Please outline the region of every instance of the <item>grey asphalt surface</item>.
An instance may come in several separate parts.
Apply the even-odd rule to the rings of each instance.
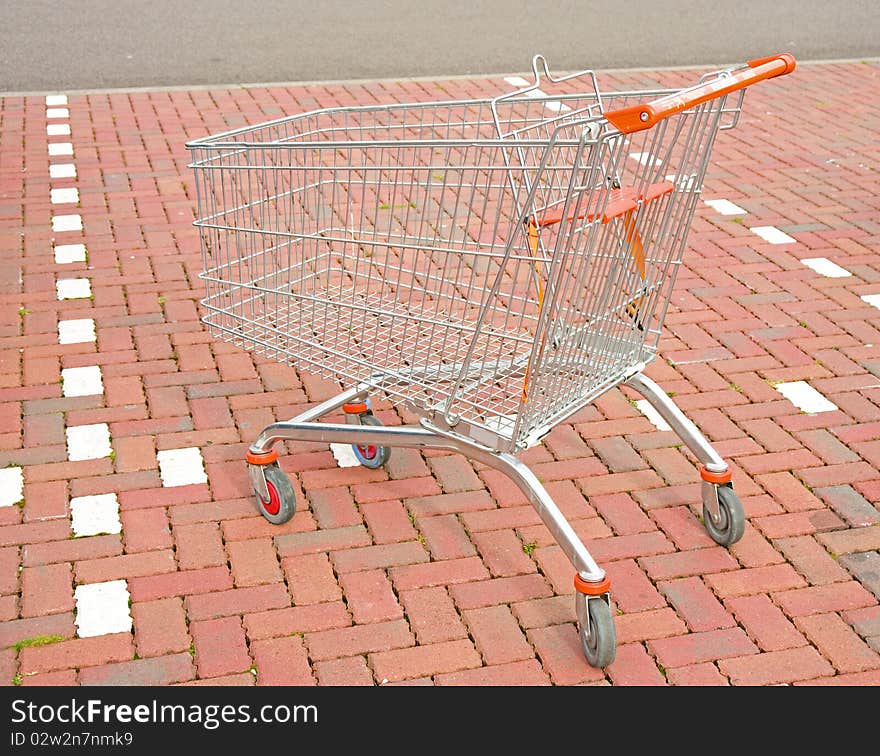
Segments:
[[[722,3],[691,0],[633,0],[622,2],[582,0],[460,0],[411,2],[392,0],[305,2],[290,0],[3,0],[0,4],[0,91],[51,91],[124,87],[219,84],[507,73],[526,70],[534,52],[544,52],[554,69],[642,67],[700,64],[725,64],[788,50],[801,60],[880,57],[880,2],[876,0],[732,0]]]

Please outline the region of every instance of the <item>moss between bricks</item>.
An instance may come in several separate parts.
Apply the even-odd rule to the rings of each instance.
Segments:
[[[20,640],[11,646],[16,652],[20,652],[24,648],[40,647],[57,643],[65,640],[64,636],[56,635],[44,635]]]

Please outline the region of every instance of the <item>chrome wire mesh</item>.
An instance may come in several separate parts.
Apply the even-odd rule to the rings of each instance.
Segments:
[[[603,110],[631,104],[654,92],[589,93],[321,110],[189,143],[196,180],[204,267],[206,324],[220,337],[264,355],[348,383],[368,383],[412,405],[429,418],[506,451],[522,447],[653,357],[724,101],[723,97],[669,118],[652,129],[624,137],[602,118]]]

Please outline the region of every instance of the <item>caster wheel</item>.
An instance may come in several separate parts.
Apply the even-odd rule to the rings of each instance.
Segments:
[[[265,502],[259,493],[255,492],[260,512],[269,522],[279,525],[288,522],[296,512],[296,495],[288,476],[281,470],[277,463],[273,463],[263,466],[263,470],[269,494],[269,500]]]
[[[703,517],[706,529],[711,538],[720,545],[729,546],[740,540],[744,534],[745,524],[745,517],[743,505],[729,483],[716,486],[719,508],[719,522],[714,521],[707,508],[703,506]]]
[[[615,660],[617,643],[616,632],[608,601],[601,597],[589,597],[581,593],[576,593],[576,609],[579,622],[579,633],[583,652],[588,663],[593,667],[604,668],[611,664]]]
[[[391,455],[391,448],[384,446],[368,446],[352,445],[353,452],[362,466],[372,469],[376,469],[387,463]],[[358,418],[360,425],[383,426],[382,422],[372,414],[365,413]]]

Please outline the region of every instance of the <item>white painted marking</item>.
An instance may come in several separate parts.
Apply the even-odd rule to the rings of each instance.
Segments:
[[[59,344],[66,344],[90,342],[96,341],[95,324],[93,319],[77,319],[73,320],[59,321],[58,327],[59,333]]]
[[[715,200],[706,200],[705,203],[722,215],[743,215],[747,214],[747,211],[730,201],[725,199],[717,199]]]
[[[129,607],[130,596],[125,579],[106,582],[80,585],[75,590],[76,615],[77,635],[82,638],[91,637],[115,633],[130,632],[132,628],[132,620]]]
[[[159,451],[157,455],[163,487],[171,487],[207,483],[203,459],[200,451],[197,447]]]
[[[56,179],[63,178],[75,178],[77,174],[75,165],[71,163],[50,164],[49,168],[50,178]]]
[[[641,164],[651,167],[662,165],[663,161],[655,157],[650,153],[635,152],[630,154],[629,157],[634,159]]]
[[[50,189],[50,200],[52,204],[77,203],[79,202],[79,198],[78,189],[74,188],[62,188],[58,189]]]
[[[807,259],[802,259],[800,262],[823,276],[834,278],[850,277],[852,275],[850,272],[826,258],[811,258]]]
[[[47,124],[46,129],[47,136],[69,136],[71,133],[70,124]]]
[[[83,230],[82,220],[80,214],[70,214],[68,215],[52,216],[52,231],[57,232]]]
[[[117,534],[121,532],[118,501],[115,493],[77,497],[70,499],[71,523],[71,529],[76,537],[91,536],[101,534]]]
[[[812,414],[822,412],[835,410],[839,408],[810,385],[804,381],[795,381],[793,382],[785,382],[776,384],[775,388],[793,404],[798,407],[801,411]]]
[[[69,427],[66,430],[68,452],[69,461],[80,461],[108,457],[112,452],[108,425],[104,423]]]
[[[635,401],[636,406],[649,421],[660,431],[669,431],[671,428],[654,407],[645,399]]]
[[[530,86],[535,82],[530,82],[521,77],[514,76],[512,77],[506,77],[504,81],[518,88]],[[556,112],[565,112],[572,109],[563,103],[556,101],[549,101],[545,103],[546,109]],[[549,96],[540,89],[536,89],[526,93],[525,96],[533,98],[541,98]]]
[[[796,243],[795,239],[774,226],[760,226],[749,229],[766,241],[773,244],[779,244]]]
[[[549,101],[545,103],[545,108],[551,111],[556,112],[566,112],[571,110],[571,108],[563,103],[558,101]]]
[[[69,118],[69,109],[65,107],[61,107],[59,108],[47,108],[46,113],[46,119],[61,118]]]
[[[51,156],[69,156],[73,155],[73,148],[72,143],[67,142],[48,143],[48,154]]]
[[[67,96],[62,94],[63,95],[47,95],[45,98],[45,102],[46,106],[60,106],[68,104],[68,100]]]
[[[340,468],[353,467],[360,466],[360,463],[355,455],[351,445],[347,444],[330,443],[330,448]]]
[[[509,437],[512,433],[517,419],[517,414],[509,414],[504,416],[493,416],[486,419],[483,424],[489,428]]]
[[[70,368],[65,368],[61,370],[64,397],[86,396],[103,394],[104,390],[100,365]]]
[[[867,295],[862,295],[860,298],[868,304],[879,309],[880,309],[880,294],[871,294]]]
[[[23,499],[23,473],[21,467],[0,468],[0,507],[5,507],[14,505]]]
[[[86,262],[86,248],[84,244],[78,243],[79,244],[56,245],[54,249],[55,262],[58,264],[68,264],[74,262]]]
[[[672,182],[681,190],[686,191],[690,190],[693,186],[694,180],[695,177],[691,175],[679,177],[674,174],[664,176],[666,180]]]
[[[88,298],[92,295],[89,278],[76,278],[74,279],[59,279],[56,284],[57,297],[59,300],[72,299]]]

